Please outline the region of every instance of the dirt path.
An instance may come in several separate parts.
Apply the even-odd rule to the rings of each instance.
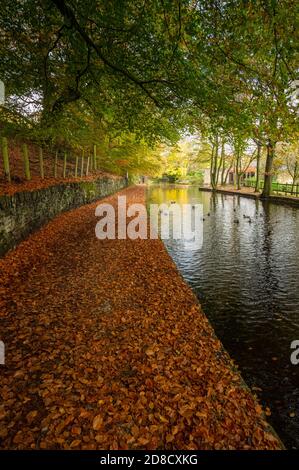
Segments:
[[[0,366],[1,381],[0,394],[0,436],[2,448],[11,449],[41,448],[46,449],[266,449],[280,448],[280,444],[269,429],[260,407],[246,388],[214,333],[191,291],[181,278],[160,240],[98,240],[95,236],[95,203],[61,215],[32,236],[0,261],[1,283],[0,337],[6,345],[6,366]],[[144,191],[141,187],[124,190],[130,202],[144,201]],[[104,199],[116,205],[117,195]]]
[[[218,186],[216,191],[230,194],[243,195],[248,195],[255,198],[259,198],[261,195],[260,191],[259,193],[258,193],[254,191],[254,188],[248,187],[242,187],[239,191],[236,187],[232,185],[227,185],[225,186]],[[200,188],[201,190],[212,191],[212,188],[209,186],[204,186]]]

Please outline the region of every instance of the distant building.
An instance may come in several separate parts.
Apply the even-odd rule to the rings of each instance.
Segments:
[[[256,167],[251,166],[246,169],[246,171],[243,176],[242,174],[241,180],[243,180],[249,178],[255,178],[256,176]],[[211,185],[211,178],[210,169],[202,169],[203,177],[203,184],[209,186]],[[236,173],[234,169],[230,169],[228,175],[227,182],[228,184],[232,184],[236,183],[237,178],[236,177]],[[219,174],[219,185],[221,176]]]
[[[249,166],[243,174],[242,173],[241,180],[257,177],[256,176],[256,167],[250,166]],[[228,184],[233,184],[236,182],[237,178],[236,172],[235,169],[231,169],[229,172],[228,177]]]
[[[201,170],[203,174],[203,183],[204,185],[208,185],[209,186],[211,184],[211,180],[210,169],[205,169]]]
[[[139,183],[144,184],[146,184],[148,181],[148,176],[142,175],[139,177]]]

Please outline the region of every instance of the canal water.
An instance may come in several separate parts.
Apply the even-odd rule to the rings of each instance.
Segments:
[[[203,227],[203,245],[201,249],[189,250],[181,240],[164,240],[166,247],[182,275],[196,294],[204,310],[218,337],[238,365],[244,379],[257,395],[264,406],[270,408],[271,415],[266,418],[272,424],[287,448],[299,448],[299,366],[291,363],[290,356],[293,351],[290,347],[292,340],[299,340],[299,208],[271,203],[266,203],[243,197],[199,191],[196,187],[153,186],[148,188],[148,203],[158,203],[175,201],[181,204],[202,204],[204,216]]]

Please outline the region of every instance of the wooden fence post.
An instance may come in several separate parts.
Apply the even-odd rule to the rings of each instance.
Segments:
[[[54,178],[57,178],[57,163],[58,157],[58,153],[57,149],[55,153],[54,166]]]
[[[30,165],[30,163],[28,153],[28,149],[27,144],[23,144],[22,148],[23,152],[23,159],[25,176],[27,180],[31,180]]]
[[[75,166],[75,178],[77,178],[78,174],[78,159],[79,159],[78,155],[76,155]]]
[[[90,171],[93,171],[94,167],[94,160],[93,155],[90,151],[89,153],[89,157],[88,155],[89,161],[89,165]]]
[[[97,170],[97,147],[95,143],[94,146],[93,150],[94,166],[94,170]]]
[[[2,140],[2,151],[3,157],[4,173],[6,178],[9,183],[11,182],[10,167],[9,162],[9,158],[8,145],[7,138],[3,137]]]
[[[39,148],[39,157],[40,171],[40,175],[43,180],[44,178],[44,165],[43,156],[43,152],[42,148]]]
[[[83,177],[84,167],[84,149],[82,152],[81,167],[81,172],[80,176]]]
[[[63,173],[63,178],[67,177],[66,176],[67,159],[67,152],[64,152],[64,158]]]

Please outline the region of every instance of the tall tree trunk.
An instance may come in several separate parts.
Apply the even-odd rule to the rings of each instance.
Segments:
[[[293,193],[295,184],[296,184],[297,177],[298,171],[298,162],[296,161],[295,163],[294,170],[293,174],[292,183],[291,193]]]
[[[219,145],[219,139],[217,134],[216,133],[215,146],[215,154],[214,167],[214,171],[215,189],[217,188],[218,182],[218,163]]]
[[[256,169],[256,177],[255,192],[259,192],[260,174],[260,165],[261,151],[261,147],[262,147],[260,142],[258,140],[257,144],[257,148]]]
[[[233,162],[227,170],[225,174],[224,180],[224,184],[227,184],[227,180],[230,172],[233,168]]]
[[[225,178],[225,147],[225,143],[223,140],[221,150],[222,165],[221,176],[221,185],[224,185],[226,183]]]
[[[214,184],[213,177],[214,160],[214,155],[215,147],[213,142],[212,146],[212,150],[210,164],[210,183],[213,189]]]
[[[217,185],[217,174],[218,164],[218,160],[219,142],[217,133],[215,138],[214,153],[214,158],[212,171],[213,175],[212,174],[213,178],[212,186],[214,190],[216,189]]]
[[[241,185],[240,180],[241,176],[238,170],[237,175],[237,190],[241,190]]]
[[[9,159],[9,155],[7,138],[3,137],[2,140],[2,150],[3,158],[4,170],[4,174],[6,178],[9,183],[11,182],[10,168]]]
[[[217,186],[217,181],[218,161],[218,154],[219,146],[218,139],[218,135],[216,135],[215,140],[212,147],[212,152],[210,168],[210,176],[212,189],[215,190]]]
[[[272,173],[273,163],[275,152],[275,142],[273,142],[270,138],[267,145],[267,155],[265,171],[264,182],[264,186],[263,191],[261,196],[262,198],[266,198],[270,196],[272,188]]]
[[[216,184],[218,185],[220,173],[220,170],[222,170],[223,163],[224,157],[224,143],[222,138],[221,143],[221,147],[220,158],[217,167],[217,171]]]
[[[237,189],[240,190],[241,188],[241,160],[239,148],[237,152],[236,170],[237,185]]]

